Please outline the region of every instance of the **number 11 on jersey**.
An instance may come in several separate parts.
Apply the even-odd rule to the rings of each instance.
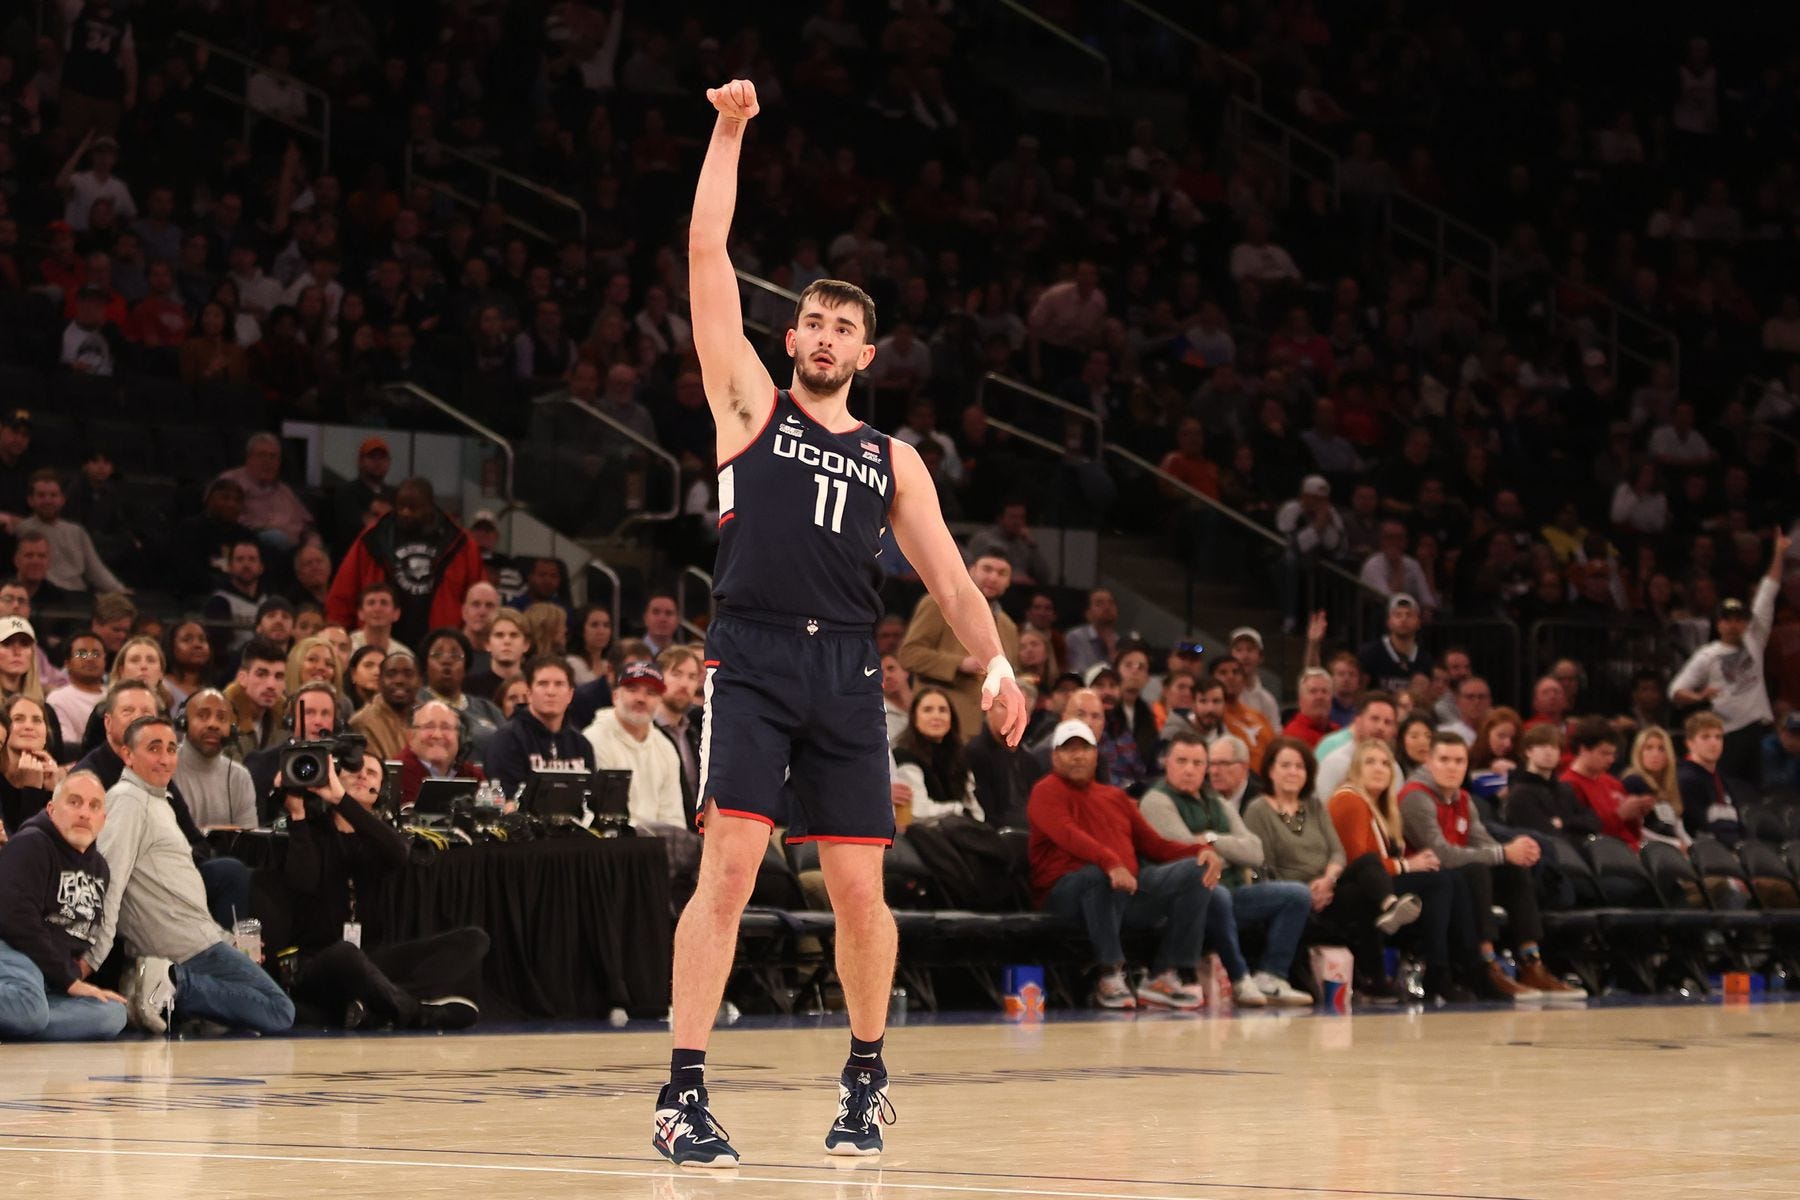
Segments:
[[[835,504],[832,509],[829,526],[832,533],[842,533],[842,519],[847,497],[847,482],[841,479],[831,479],[823,474],[815,474],[814,479],[817,486],[814,521],[817,526],[826,527],[826,509],[830,494],[835,491]]]

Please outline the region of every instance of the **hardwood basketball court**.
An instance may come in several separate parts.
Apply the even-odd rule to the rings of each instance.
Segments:
[[[899,1119],[880,1164],[827,1158],[820,1149],[844,1052],[844,1029],[797,1022],[720,1031],[711,1054],[715,1111],[746,1158],[736,1172],[676,1171],[649,1148],[649,1100],[667,1072],[666,1032],[653,1024],[621,1030],[119,1043],[102,1046],[8,1045],[0,1050],[0,1173],[9,1196],[206,1197],[574,1197],[914,1200],[925,1197],[1066,1196],[1102,1200],[1315,1200],[1379,1196],[1536,1200],[1800,1195],[1799,1005],[1712,1004],[1360,1014],[1356,1017],[1254,1013],[1229,1019],[1168,1015],[1053,1020],[1034,1027],[915,1018],[888,1037]]]

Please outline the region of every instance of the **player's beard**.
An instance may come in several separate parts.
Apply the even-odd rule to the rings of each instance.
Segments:
[[[821,396],[833,395],[845,387],[853,376],[856,369],[854,360],[836,363],[831,371],[823,371],[813,366],[809,360],[795,359],[796,378],[811,393]]]

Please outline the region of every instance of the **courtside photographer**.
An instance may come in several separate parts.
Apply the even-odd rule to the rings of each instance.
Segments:
[[[283,775],[276,776],[289,824],[289,843],[280,877],[290,906],[291,943],[299,948],[291,990],[302,1023],[340,1027],[458,1029],[473,1025],[479,1016],[477,988],[490,937],[480,928],[455,929],[413,941],[384,943],[384,929],[364,923],[376,917],[379,890],[408,863],[408,841],[373,812],[383,782],[382,762],[368,755],[351,771],[332,755],[305,748],[292,751],[284,766],[322,768],[322,782],[307,790],[285,785]]]

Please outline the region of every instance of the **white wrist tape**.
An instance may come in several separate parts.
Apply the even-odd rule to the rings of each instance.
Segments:
[[[982,689],[984,696],[992,697],[998,694],[1002,681],[1015,679],[1014,671],[1005,655],[997,655],[987,664],[986,675]]]

